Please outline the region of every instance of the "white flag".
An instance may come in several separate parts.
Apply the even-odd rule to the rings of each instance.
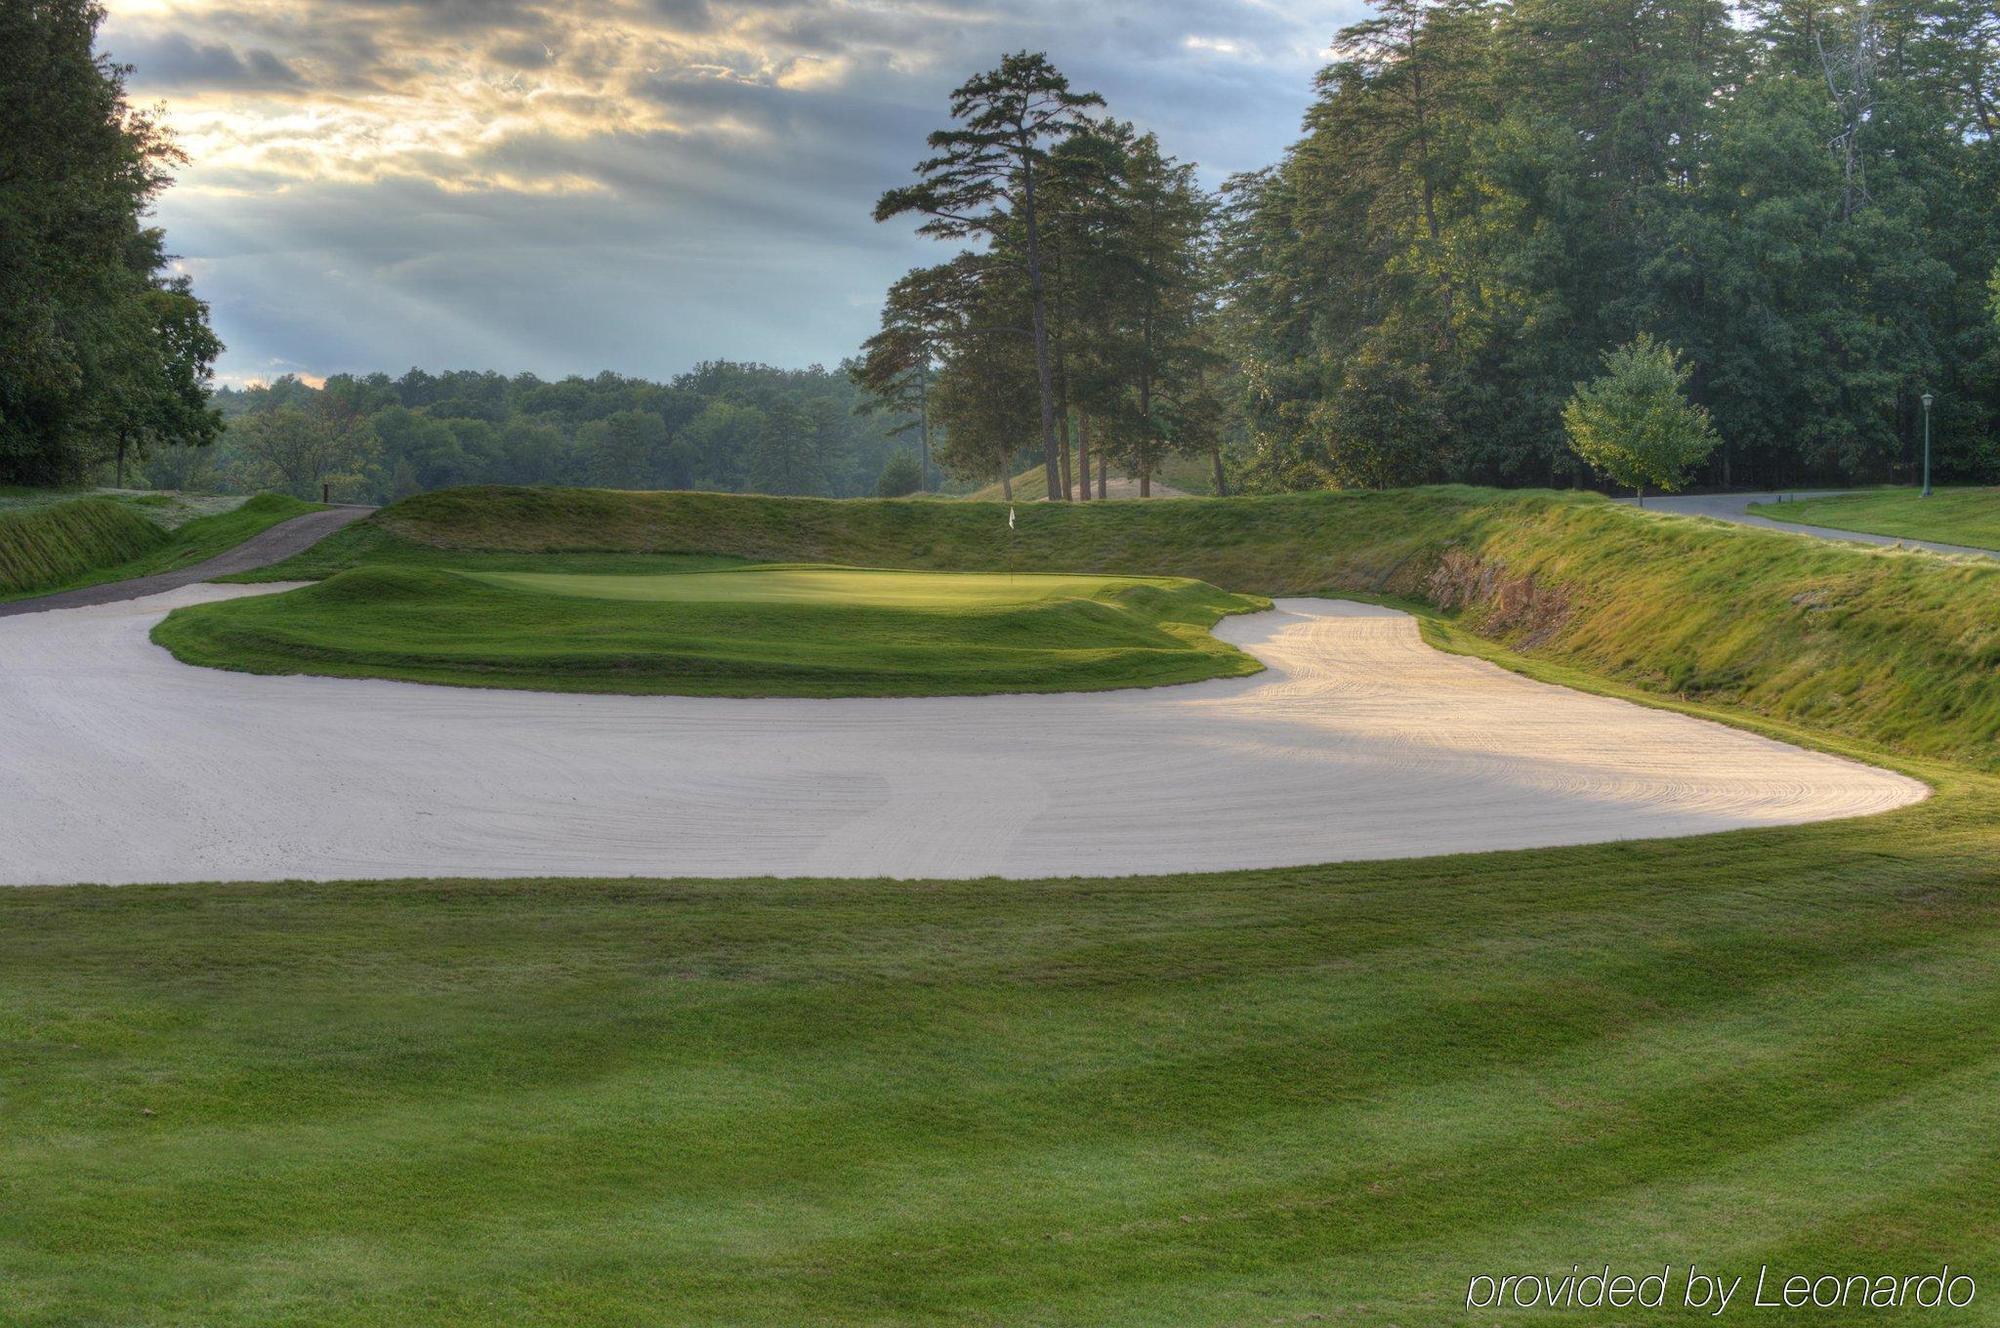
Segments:
[[[1009,527],[1011,531],[1016,528],[1015,512],[1014,508],[1010,505],[1009,514]]]

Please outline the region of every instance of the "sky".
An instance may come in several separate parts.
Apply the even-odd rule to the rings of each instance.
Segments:
[[[1157,132],[1169,153],[1199,163],[1206,183],[1272,162],[1294,138],[1333,32],[1360,15],[1356,0],[585,0],[110,0],[99,50],[133,69],[132,100],[161,106],[189,159],[156,212],[228,348],[218,366],[223,383],[419,367],[668,377],[706,358],[833,366],[874,329],[884,288],[910,266],[945,256],[905,219],[877,225],[870,213],[880,191],[909,180],[927,132],[946,123],[949,89],[1014,49],[1045,50],[1077,87],[1104,93],[1114,114]]]

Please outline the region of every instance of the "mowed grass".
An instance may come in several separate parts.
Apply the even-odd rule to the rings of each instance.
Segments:
[[[1752,506],[1755,512],[1770,519],[1978,548],[2000,550],[2000,488],[1940,488],[1926,500],[1916,488],[1899,488]]]
[[[551,881],[31,889],[0,894],[0,1120],[0,1321],[24,1325],[728,1325],[1454,1323],[1471,1274],[1593,1265],[1792,1271],[1990,1269],[2000,1242],[2000,888],[1994,781],[1918,766],[1941,790],[1927,804],[1873,820],[1673,841],[1210,876],[1045,882]],[[1872,1323],[1865,1313],[1758,1311],[1760,1323]]]
[[[780,567],[650,574],[455,572],[367,566],[286,594],[178,609],[154,629],[154,639],[187,663],[267,673],[299,673],[539,690],[731,696],[898,696],[1087,690],[1177,683],[1256,672],[1257,662],[1209,634],[1220,616],[1268,607],[1268,601],[1184,580],[1014,574],[941,574],[844,568]]]
[[[211,515],[195,517],[169,529],[146,516],[154,507],[139,501],[94,497],[0,513],[0,601],[54,593],[58,591],[172,571],[209,559],[284,521],[320,509],[319,505],[281,495],[263,494]]]

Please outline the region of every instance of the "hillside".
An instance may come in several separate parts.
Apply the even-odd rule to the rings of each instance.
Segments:
[[[0,512],[0,601],[38,595],[71,588],[129,579],[192,565],[227,550],[276,524],[320,508],[285,495],[263,494],[198,516],[199,505],[168,498],[158,505],[127,497],[88,497]],[[171,527],[152,517],[156,511],[173,523]]]
[[[128,505],[100,498],[83,498],[0,515],[0,597],[34,593],[62,586],[95,569],[127,562],[163,545],[169,538],[168,532]]]
[[[692,554],[939,570],[1010,570],[1182,576],[1250,594],[1355,593],[1429,602],[1481,638],[1658,694],[1720,704],[1921,755],[1954,757],[1982,769],[2000,768],[2000,692],[1991,682],[2000,654],[2000,567],[1921,554],[1851,548],[1803,537],[1635,510],[1588,494],[1441,487],[1165,503],[1047,504],[1019,508],[1011,532],[1001,504],[781,499],[736,495],[488,488],[419,495],[250,580],[316,578],[362,564],[501,569],[530,565],[574,571],[640,570],[650,554]]]

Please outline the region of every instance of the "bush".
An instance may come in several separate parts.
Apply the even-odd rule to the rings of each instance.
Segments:
[[[884,466],[877,483],[877,496],[884,498],[895,498],[908,496],[919,491],[923,486],[923,477],[920,465],[916,458],[905,452],[899,452],[892,455]]]

